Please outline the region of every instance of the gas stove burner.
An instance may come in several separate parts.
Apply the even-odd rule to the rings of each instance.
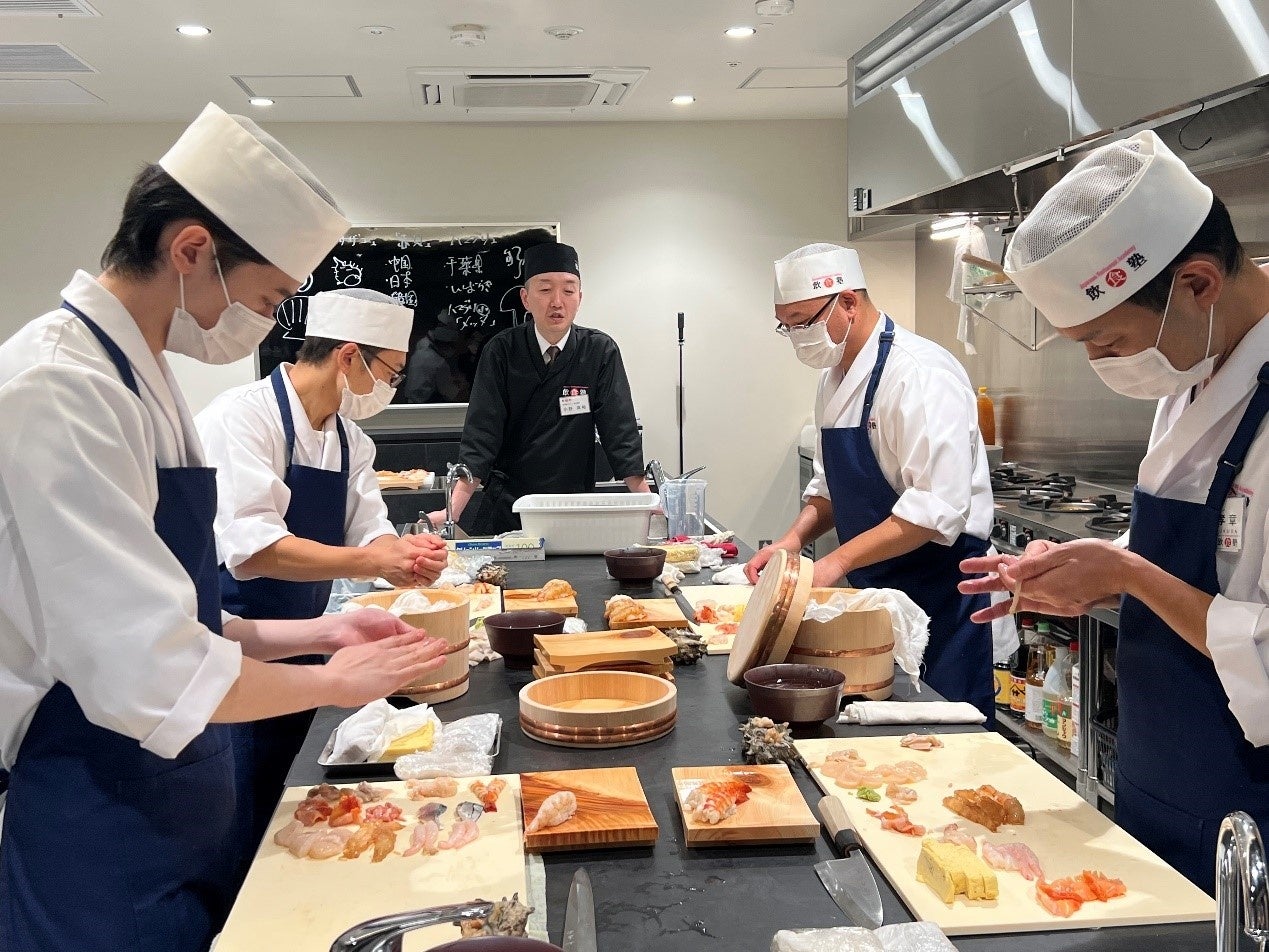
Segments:
[[[1085,527],[1096,532],[1114,535],[1120,535],[1129,528],[1131,519],[1130,511],[1131,503],[1117,503],[1116,506],[1128,506],[1128,509],[1121,509],[1110,510],[1086,520]]]
[[[990,472],[992,490],[996,497],[1002,499],[1023,499],[1035,493],[1053,498],[1063,498],[1071,495],[1076,482],[1074,478],[1056,472],[1040,475],[1033,475],[1020,473],[1006,465]]]
[[[1110,511],[1124,511],[1121,507],[1130,508],[1130,504],[1121,504],[1113,494],[1107,494],[1084,498],[1073,498],[1069,495],[1054,497],[1044,490],[1020,497],[1019,502],[1020,508],[1055,513],[1102,513]]]

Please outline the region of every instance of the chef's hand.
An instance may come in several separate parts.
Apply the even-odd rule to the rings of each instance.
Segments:
[[[996,554],[963,560],[959,566],[960,570],[967,575],[981,575],[985,577],[965,580],[958,584],[958,590],[964,594],[977,594],[1010,591],[1004,580],[1000,578],[999,572],[1002,566],[1011,566],[1018,563],[1020,557],[1009,555]],[[1024,551],[1024,557],[1041,554],[1059,544],[1045,540],[1037,540],[1030,543]]]
[[[373,643],[392,636],[409,632],[414,630],[397,616],[377,607],[369,606],[347,614],[331,614],[323,617],[329,627],[325,640],[331,653],[345,647]]]
[[[424,583],[424,579],[416,573],[416,568],[423,551],[420,546],[411,540],[429,537],[418,535],[411,535],[403,537],[385,536],[372,542],[371,549],[375,555],[375,566],[376,574],[384,578],[395,586],[404,588],[418,586]]]
[[[425,534],[415,534],[402,537],[403,541],[414,547],[416,555],[413,570],[417,580],[414,584],[430,584],[437,579],[448,563],[448,550],[445,541],[438,536]]]
[[[427,513],[430,522],[435,530],[440,531],[446,522],[446,511],[443,509]],[[455,516],[455,522],[457,522],[457,516]]]
[[[744,570],[746,577],[751,584],[756,584],[762,571],[767,565],[776,552],[781,549],[795,554],[800,550],[796,547],[790,548],[788,544],[780,542],[761,548],[746,564]]]
[[[962,592],[969,594],[987,591],[1018,591],[1020,586],[1024,595],[1019,601],[1018,610],[1075,618],[1095,608],[1113,605],[1126,587],[1125,576],[1132,558],[1131,554],[1107,541],[1088,539],[1059,544],[1037,541],[1029,545],[1022,558],[1002,556],[968,560],[961,564],[965,571],[994,572],[995,577],[962,582],[959,587]],[[1013,603],[1006,601],[971,615],[974,622],[989,622],[1010,612]]]
[[[338,650],[322,669],[322,674],[329,682],[330,703],[342,707],[359,707],[392,694],[402,687],[443,664],[449,644],[442,639],[428,637],[423,630],[411,629],[368,644],[352,645]]]

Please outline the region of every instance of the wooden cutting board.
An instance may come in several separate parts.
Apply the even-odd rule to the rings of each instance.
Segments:
[[[593,664],[628,660],[663,663],[678,651],[673,641],[656,628],[642,626],[634,629],[583,633],[576,635],[557,635],[535,638],[535,645],[552,665],[568,671],[580,670]]]
[[[650,626],[660,629],[685,629],[689,627],[688,621],[674,598],[651,599],[633,599],[636,603],[644,607],[648,614],[646,618],[641,620],[615,624],[608,622],[614,630],[623,630]]]
[[[742,585],[711,585],[707,586],[683,586],[680,591],[695,609],[704,601],[711,600],[722,606],[747,604],[754,586]],[[702,624],[691,621],[691,629],[707,641],[707,655],[730,654],[734,642],[735,634],[723,635],[718,632],[718,625]]]
[[[371,863],[369,850],[355,861],[337,857],[325,860],[298,859],[272,841],[275,833],[288,824],[308,788],[287,789],[219,939],[217,952],[258,952],[262,949],[285,949],[289,952],[327,952],[335,938],[353,925],[381,915],[444,904],[507,897],[517,891],[523,900],[527,894],[519,778],[515,775],[503,775],[507,785],[499,799],[497,812],[484,814],[478,822],[481,837],[463,848],[431,855],[402,856],[424,801],[409,801],[402,781],[375,784],[395,790],[390,800],[404,810],[405,828],[398,835],[397,850],[379,863]],[[404,952],[420,952],[459,937],[457,926],[440,925],[406,935]],[[477,800],[467,788],[474,778],[459,779],[459,795],[440,801],[450,807],[441,819],[443,838],[454,822],[455,806],[463,800]]]
[[[613,671],[628,671],[662,678],[669,681],[674,681],[673,670],[673,664],[669,663],[662,665],[652,665],[640,662],[618,663],[608,665],[597,665],[589,667],[583,670],[592,671],[602,670]],[[538,680],[559,674],[570,673],[541,663],[534,654],[536,662],[531,669],[532,676]]]
[[[541,589],[509,589],[504,592],[505,611],[528,610],[534,609],[554,611],[569,617],[574,617],[578,615],[578,607],[575,596],[570,596],[566,598],[542,601],[536,598],[537,592]]]
[[[841,799],[869,852],[916,918],[935,922],[949,935],[989,934],[1212,920],[1216,910],[1212,900],[1000,735],[988,732],[939,735],[945,746],[926,753],[900,748],[899,736],[801,740],[796,742],[824,791]],[[890,802],[884,795],[880,804],[863,802],[816,769],[831,751],[855,748],[870,766],[904,760],[916,761],[928,771],[928,779],[912,785],[920,798],[906,808],[912,821],[933,830],[953,821],[967,831],[993,843],[1024,842],[1035,852],[1049,880],[1078,874],[1086,867],[1124,881],[1128,895],[1108,902],[1088,902],[1068,920],[1051,915],[1034,900],[1034,886],[1012,870],[996,870],[1000,896],[995,902],[970,901],[959,895],[950,908],[914,876],[922,839],[882,830],[879,820],[868,815],[865,808],[886,808]],[[1002,826],[995,834],[953,813],[941,801],[955,788],[974,788],[987,783],[1018,798],[1027,814],[1025,826]]]
[[[478,620],[503,611],[502,602],[502,592],[499,590],[491,593],[471,594],[469,604],[469,618],[472,623]]]
[[[752,766],[672,767],[677,803],[683,820],[687,845],[713,846],[803,842],[813,842],[819,835],[819,822],[811,813],[786,764]],[[745,803],[738,805],[735,814],[715,825],[695,820],[683,804],[687,796],[703,782],[741,780],[752,788]]]
[[[656,842],[658,830],[635,767],[611,767],[595,769],[586,769],[522,774],[520,778],[523,807],[523,821],[526,831],[547,796],[568,789],[576,795],[578,808],[574,816],[563,824],[525,835],[525,849],[530,852],[539,852],[606,847],[645,846]]]

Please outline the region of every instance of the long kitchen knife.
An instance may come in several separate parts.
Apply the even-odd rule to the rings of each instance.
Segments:
[[[562,945],[564,952],[597,952],[596,928],[593,895],[589,876],[584,868],[579,868],[574,875],[567,899]]]
[[[669,582],[663,578],[659,580],[662,587],[669,596],[673,597],[689,623],[695,620],[695,608],[683,593],[677,582]]]
[[[844,807],[835,796],[826,796],[817,804],[821,820],[845,858],[817,863],[814,868],[821,881],[837,905],[856,926],[873,929],[883,924],[883,910],[877,882],[863,854],[863,847]]]

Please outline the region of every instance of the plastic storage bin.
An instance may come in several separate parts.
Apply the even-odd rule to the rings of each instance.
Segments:
[[[535,494],[522,497],[513,504],[513,511],[520,515],[524,532],[531,537],[538,536],[545,538],[548,554],[566,555],[601,554],[607,549],[646,542],[650,516],[660,501],[655,493],[580,493],[576,494]]]

